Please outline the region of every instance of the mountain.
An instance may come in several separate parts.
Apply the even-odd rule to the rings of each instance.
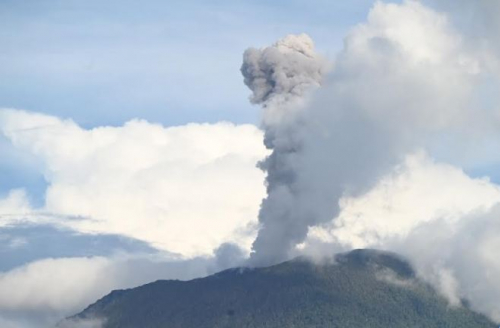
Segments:
[[[157,281],[137,288],[114,291],[72,318],[72,320],[105,318],[104,328],[269,328],[340,328],[381,327],[387,328],[418,327],[489,328],[498,327],[485,317],[470,310],[466,306],[452,307],[428,285],[419,280],[408,263],[395,254],[371,250],[357,250],[339,255],[329,263],[315,264],[300,258],[269,267],[250,269],[246,268],[230,269],[208,277],[187,281]]]

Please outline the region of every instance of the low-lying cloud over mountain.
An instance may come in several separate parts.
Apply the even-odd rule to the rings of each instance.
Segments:
[[[495,172],[499,162],[500,120],[497,90],[499,83],[499,27],[490,16],[500,8],[486,0],[475,3],[439,1],[418,2],[409,0],[399,4],[376,1],[365,23],[353,27],[344,40],[344,49],[333,59],[319,54],[307,34],[289,35],[269,47],[246,50],[241,70],[245,83],[251,90],[250,102],[262,107],[262,131],[252,125],[237,125],[230,123],[198,124],[170,127],[135,119],[120,126],[86,128],[68,119],[16,109],[0,109],[0,133],[21,155],[18,160],[35,161],[47,184],[41,205],[33,203],[29,188],[14,189],[0,199],[0,251],[4,253],[31,247],[30,235],[15,234],[16,229],[48,227],[65,232],[54,237],[55,242],[71,234],[90,237],[122,236],[140,247],[128,248],[117,242],[108,252],[84,254],[75,250],[64,254],[28,253],[25,262],[2,267],[0,282],[0,319],[3,326],[29,324],[31,317],[49,323],[74,312],[113,289],[128,287],[161,278],[192,278],[235,265],[269,265],[303,253],[317,259],[337,251],[370,246],[395,251],[407,256],[420,276],[443,293],[454,307],[465,297],[473,308],[500,322],[500,259],[496,256],[500,241],[500,187]],[[472,5],[476,11],[474,18],[463,13]]]

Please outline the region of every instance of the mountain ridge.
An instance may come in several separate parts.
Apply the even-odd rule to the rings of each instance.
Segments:
[[[316,264],[304,258],[298,258],[268,267],[256,268],[232,268],[209,276],[188,281],[174,280],[159,280],[136,288],[113,291],[67,321],[78,320],[105,319],[102,328],[131,328],[135,327],[152,328],[199,328],[248,327],[275,328],[292,327],[296,328],[359,327],[369,324],[370,328],[385,327],[468,327],[498,327],[485,317],[470,310],[464,301],[463,306],[455,308],[449,306],[446,300],[428,285],[417,278],[410,264],[397,254],[372,250],[356,250],[336,255],[332,260]],[[66,327],[63,321],[58,327]]]

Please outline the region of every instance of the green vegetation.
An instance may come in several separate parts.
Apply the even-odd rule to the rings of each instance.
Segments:
[[[264,328],[358,328],[362,327],[379,328],[425,327],[454,328],[498,327],[483,316],[475,313],[465,307],[453,308],[429,286],[416,279],[410,266],[395,255],[371,250],[357,250],[337,257],[336,263],[316,265],[300,258],[267,268],[249,269],[232,269],[204,278],[185,282],[179,281],[159,281],[129,290],[115,291],[89,307],[76,318],[107,318],[105,328]]]

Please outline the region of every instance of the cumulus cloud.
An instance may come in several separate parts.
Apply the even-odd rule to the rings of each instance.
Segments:
[[[500,322],[500,284],[497,278],[500,274],[500,261],[497,255],[498,254],[500,226],[498,218],[500,214],[499,204],[486,213],[480,212],[471,214],[454,223],[444,219],[429,222],[413,230],[406,238],[386,241],[386,247],[396,249],[412,260],[421,277],[430,282],[446,295],[452,304],[456,304],[459,299],[466,299],[472,308],[488,315],[495,321]]]
[[[394,237],[404,237],[421,225],[434,220],[445,219],[452,223],[457,222],[471,213],[486,213],[496,204],[500,202],[500,187],[492,183],[486,178],[471,178],[460,169],[448,164],[435,162],[424,153],[420,152],[407,157],[404,163],[395,168],[390,174],[382,178],[373,189],[360,197],[346,197],[341,200],[341,211],[337,219],[329,224],[322,227],[313,227],[309,233],[322,238],[325,229],[333,231],[336,242],[346,245],[351,248],[379,247],[387,240]]]
[[[500,227],[498,220],[500,201],[500,187],[485,178],[471,178],[458,168],[447,164],[435,162],[422,152],[408,157],[402,165],[379,181],[373,189],[360,197],[343,199],[340,213],[337,219],[321,227],[310,228],[306,243],[301,247],[303,252],[314,257],[326,256],[334,250],[340,251],[356,248],[376,248],[397,252],[410,260],[420,277],[435,286],[450,302],[454,306],[460,306],[463,300],[467,300],[472,308],[488,315],[495,320],[500,321],[499,305],[500,285],[496,278],[500,273],[500,263],[495,255],[499,240],[498,236]]]
[[[28,153],[42,163],[40,169],[48,183],[42,208],[31,207],[26,190],[13,190],[0,201],[0,240],[5,243],[0,251],[7,255],[0,277],[0,316],[7,326],[50,327],[62,318],[76,313],[113,289],[134,287],[157,279],[188,279],[202,276],[242,263],[254,237],[259,203],[264,193],[264,174],[255,166],[267,153],[260,130],[251,125],[235,125],[230,123],[196,124],[169,128],[135,119],[120,127],[99,127],[86,130],[70,120],[15,109],[1,109],[0,114],[0,132],[20,151]],[[71,327],[92,326],[95,322],[65,322]],[[118,240],[117,235],[130,237],[133,244]],[[50,234],[50,243],[40,238],[43,233]],[[84,250],[75,248],[91,242]]]
[[[0,131],[17,147],[33,154],[43,162],[43,172],[49,185],[45,197],[45,204],[41,211],[66,216],[80,217],[80,220],[68,220],[63,223],[83,232],[97,232],[121,234],[149,242],[159,248],[190,257],[210,254],[223,242],[234,242],[248,249],[252,240],[259,202],[264,193],[263,174],[254,165],[266,155],[260,130],[251,125],[236,125],[229,123],[207,124],[193,124],[169,128],[139,120],[133,120],[120,127],[99,127],[87,130],[70,121],[51,116],[11,109],[2,109],[0,113]],[[0,204],[0,211],[5,212],[4,216],[12,212],[10,207],[25,209],[26,205],[22,192],[14,192]]]
[[[500,13],[500,5],[497,1],[491,0],[479,0],[472,2],[464,0],[450,1],[452,0],[425,0],[424,2],[431,6],[435,7],[448,13],[451,19],[453,19],[455,25],[460,28],[461,32],[467,39],[471,46],[475,47],[477,51],[481,52],[486,51],[492,51],[498,53],[500,50],[500,38],[498,34],[500,31],[500,25],[497,18]],[[494,60],[498,62],[498,58],[489,57],[490,60]]]

